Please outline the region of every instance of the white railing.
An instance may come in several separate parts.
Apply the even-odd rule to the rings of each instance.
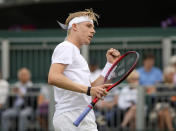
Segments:
[[[159,91],[149,95],[145,93],[146,89],[145,87],[140,86],[138,87],[137,88],[137,94],[136,113],[136,130],[158,130],[158,127],[159,129],[156,119],[154,124],[153,126],[153,121],[150,117],[152,112],[153,111],[155,106],[160,102],[160,103],[165,102],[166,99],[159,99],[165,97],[169,98],[176,95],[176,90],[170,92],[166,91],[162,92]],[[48,129],[49,131],[53,131],[53,125],[52,120],[54,112],[55,104],[54,97],[53,88],[47,84],[35,84],[34,87],[41,87],[46,86],[49,92],[49,101],[48,120],[48,125],[49,125]],[[115,122],[119,122],[114,124],[117,126],[110,126],[110,128],[106,122],[106,119],[104,124],[98,123],[98,116],[97,119],[97,124],[99,124],[99,131],[109,131],[118,130],[123,120],[124,119],[119,116],[123,115],[123,116],[125,115],[120,113],[123,113],[119,110],[118,106],[118,102],[117,104],[117,108],[114,108],[119,112],[117,116],[114,117],[116,117],[118,121]],[[35,123],[29,124],[28,128],[30,128],[30,124],[33,128],[31,129],[36,129],[40,130],[41,128],[37,120],[35,120]],[[30,93],[32,92],[28,93],[27,92],[26,96],[37,96],[41,93],[40,92],[36,93],[37,92]],[[111,121],[110,125],[113,125],[114,123],[114,118],[111,118],[110,123]],[[17,96],[13,93],[9,92],[8,96]],[[18,122],[15,122],[16,125],[12,125],[18,129]],[[144,103],[147,101],[144,99],[149,99],[149,103],[151,103],[152,104]],[[3,112],[9,109],[8,106],[4,109],[2,113],[3,115]],[[123,86],[126,86],[126,84],[124,85],[122,84],[118,87],[121,87],[123,90]],[[106,111],[108,110],[103,110],[104,113],[101,114],[106,114]],[[154,98],[152,97],[155,97],[155,100],[153,101],[150,100]],[[171,104],[169,100],[167,103],[170,104]],[[174,125],[174,118],[173,120],[173,127]],[[6,104],[7,105],[9,101],[7,101]],[[153,107],[149,109],[146,109],[150,107]],[[14,131],[18,131],[16,130],[14,129]],[[173,108],[176,108],[176,104],[175,107]],[[12,86],[11,86],[12,88],[14,87]],[[162,87],[165,88],[167,87]]]
[[[110,37],[106,38],[95,38],[92,40],[92,44],[89,46],[84,46],[81,52],[88,62],[89,60],[89,51],[94,50],[103,50],[111,48],[111,47],[119,49],[162,49],[162,54],[163,58],[163,66],[165,67],[168,63],[168,61],[171,55],[171,50],[172,48],[176,48],[174,44],[174,46],[172,46],[172,41],[176,39],[175,37],[166,37],[168,38],[162,37],[121,37],[123,38],[117,37]],[[43,50],[54,49],[55,47],[55,45],[50,45],[46,43],[51,42],[56,42],[56,44],[64,40],[66,38],[62,37],[42,37],[38,38],[8,38],[6,39],[0,38],[1,48],[1,64],[2,75],[4,79],[5,79],[9,78],[10,70],[9,71],[10,67],[9,58],[10,49],[17,50]],[[160,44],[127,44],[130,42],[160,42]],[[27,43],[37,43],[35,42],[40,42],[43,44],[41,45],[27,45]],[[26,43],[26,45],[11,45],[12,42],[21,43]],[[121,44],[107,44],[112,42],[114,43],[119,42],[123,43]],[[102,45],[97,45],[93,43],[98,43],[102,43]],[[104,44],[107,43],[106,45]]]

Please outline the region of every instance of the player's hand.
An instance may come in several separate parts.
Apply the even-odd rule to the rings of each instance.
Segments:
[[[118,59],[120,58],[120,52],[117,50],[112,48],[108,50],[106,54],[107,61],[111,63],[112,64]]]
[[[91,96],[96,97],[99,99],[102,99],[102,97],[107,95],[109,93],[106,91],[106,87],[107,89],[110,85],[111,87],[111,84],[105,84],[103,85],[92,87],[90,92]]]

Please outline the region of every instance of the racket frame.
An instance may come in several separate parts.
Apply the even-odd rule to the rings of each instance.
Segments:
[[[108,92],[114,87],[119,84],[125,79],[126,79],[126,78],[134,69],[135,68],[139,58],[139,56],[138,52],[134,51],[129,51],[127,52],[121,56],[118,60],[116,60],[108,71],[105,77],[104,82],[104,84],[107,80],[109,75],[116,65],[126,56],[131,53],[135,53],[137,55],[136,59],[134,63],[128,72],[126,73],[125,74],[122,78],[107,88],[106,91]],[[98,101],[99,100],[96,96],[96,99],[95,97],[93,101],[92,99],[92,102],[87,106],[83,112],[76,120],[73,124],[76,126],[79,126],[80,123],[84,118],[90,111],[95,105]]]

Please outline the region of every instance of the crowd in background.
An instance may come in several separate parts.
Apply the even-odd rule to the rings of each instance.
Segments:
[[[49,93],[48,88],[44,86],[42,87],[34,87],[34,85],[32,81],[31,80],[31,74],[28,68],[20,68],[17,74],[18,80],[15,84],[14,84],[10,86],[6,80],[0,80],[0,119],[0,130],[5,131],[12,131],[16,130],[21,131],[26,131],[26,130],[31,128],[32,129],[34,125],[34,120],[40,127],[42,131],[47,131],[48,129],[48,111],[49,97]]]
[[[165,130],[174,131],[174,125],[176,125],[175,120],[176,96],[172,96],[168,95],[164,96],[157,96],[156,93],[171,93],[176,90],[176,56],[172,56],[168,65],[168,66],[163,69],[163,71],[159,68],[155,66],[155,58],[152,53],[148,53],[143,55],[143,65],[132,72],[127,78],[126,83],[129,85],[121,87],[114,88],[103,101],[100,101],[96,106],[95,113],[97,118],[97,122],[99,127],[104,129],[105,125],[112,127],[119,127],[119,130],[127,130],[125,129],[135,130],[136,122],[136,114],[137,92],[137,88],[144,88],[146,94],[150,96],[147,100],[151,103],[146,103],[145,107],[147,122],[146,124],[155,124],[159,130]],[[99,68],[97,62],[93,64],[90,63],[90,67],[92,74],[92,76],[98,76],[98,73],[101,72]],[[93,78],[97,79],[94,77]]]
[[[104,99],[96,104],[95,111],[96,119],[99,130],[101,127],[103,131],[104,127],[117,127],[121,130],[128,129],[135,130],[136,122],[136,112],[137,94],[139,85],[145,88],[146,94],[150,94],[150,104],[146,104],[145,107],[147,122],[151,124],[155,123],[160,130],[165,130],[174,131],[174,125],[176,114],[175,110],[176,106],[176,96],[156,97],[155,93],[162,92],[169,92],[176,91],[175,87],[176,81],[176,56],[172,56],[169,63],[167,67],[162,70],[155,66],[155,58],[153,54],[149,53],[143,56],[143,65],[132,72],[127,78],[125,83],[128,83],[124,86],[119,88],[114,88]],[[48,117],[49,95],[48,87],[35,87],[31,79],[31,74],[29,69],[25,68],[20,68],[17,74],[18,80],[15,84],[9,86],[8,82],[2,79],[0,74],[0,117],[1,119],[0,124],[0,128],[4,131],[16,130],[23,131],[26,129],[33,128],[34,124],[33,122],[35,121],[42,131],[48,131]],[[89,65],[91,73],[91,81],[93,81],[100,75],[101,71],[98,64],[96,58],[90,61]]]

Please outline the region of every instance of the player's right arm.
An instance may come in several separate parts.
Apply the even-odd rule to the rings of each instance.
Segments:
[[[113,64],[116,60],[120,58],[120,52],[117,50],[112,48],[108,50],[106,54],[106,58],[109,63]],[[90,84],[93,86],[95,86],[100,85],[104,83],[105,76],[100,75],[95,81]]]
[[[56,63],[55,63],[51,65],[48,77],[48,83],[51,85],[53,85],[59,88],[65,89],[68,90],[77,92],[86,94],[88,89],[88,87],[77,83],[72,81],[72,80],[69,79],[63,74],[64,70],[67,66],[66,64]],[[93,87],[92,87],[90,92],[91,96],[96,97],[98,97],[100,99],[103,97],[101,96],[106,96],[107,94],[106,90],[104,89],[110,85],[108,84],[103,84],[105,85],[101,85]]]

